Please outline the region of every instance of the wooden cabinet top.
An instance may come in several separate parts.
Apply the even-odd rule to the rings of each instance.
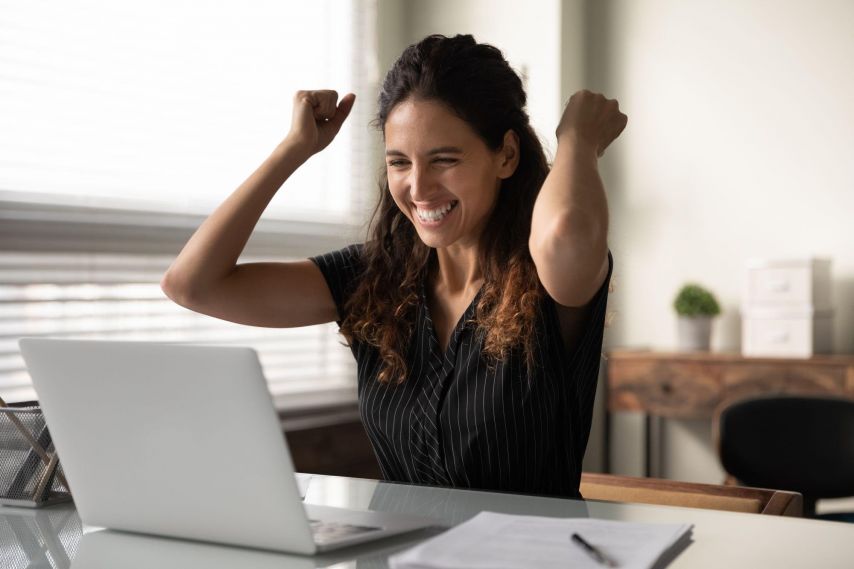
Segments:
[[[788,393],[854,397],[854,355],[818,355],[811,358],[767,358],[745,357],[737,353],[708,353],[662,352],[634,349],[616,349],[607,354],[606,364],[608,395],[608,407],[610,411],[643,411],[650,414],[669,417],[694,418],[711,417],[718,406],[727,402],[750,396]]]
[[[835,354],[815,355],[809,358],[789,358],[744,356],[737,352],[679,352],[655,351],[650,349],[616,348],[606,353],[609,360],[662,361],[707,362],[712,363],[753,363],[775,365],[797,364],[802,365],[821,365],[854,366],[854,354]]]

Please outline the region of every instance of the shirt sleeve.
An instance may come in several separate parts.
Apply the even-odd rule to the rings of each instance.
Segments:
[[[606,312],[610,282],[613,269],[613,259],[609,250],[608,257],[609,265],[606,278],[590,303],[590,313],[577,349],[570,359],[570,366],[572,377],[576,378],[575,398],[572,403],[577,421],[576,426],[578,436],[576,440],[579,446],[577,456],[583,456],[589,435],[601,361]]]
[[[613,267],[613,259],[609,250],[608,255],[608,269],[606,277],[598,290],[588,304],[589,313],[584,331],[570,360],[570,367],[575,368],[592,355],[595,355],[597,362],[601,353],[608,296]]]
[[[347,315],[345,309],[346,303],[355,290],[363,271],[362,257],[364,249],[363,244],[352,244],[342,249],[313,257],[309,259],[317,265],[325,279],[336,306],[339,318],[336,322],[340,326]]]

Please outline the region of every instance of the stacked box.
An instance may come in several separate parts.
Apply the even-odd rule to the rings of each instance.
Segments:
[[[832,332],[833,310],[831,304],[831,259],[802,258],[798,259],[751,259],[747,264],[742,306],[742,353],[746,356],[779,357],[810,357],[815,354],[832,352]]]

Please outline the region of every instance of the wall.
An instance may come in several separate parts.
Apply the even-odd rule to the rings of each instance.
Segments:
[[[745,258],[821,255],[834,258],[835,351],[854,353],[854,262],[852,216],[854,212],[854,73],[854,3],[846,1],[790,2],[763,0],[716,2],[684,2],[676,0],[600,0],[588,2],[588,78],[590,86],[618,98],[629,119],[628,128],[603,167],[612,213],[611,245],[616,263],[617,291],[610,306],[619,312],[606,341],[612,346],[648,346],[667,350],[675,345],[675,319],[670,303],[680,284],[693,279],[709,286],[718,296],[724,310],[713,333],[713,350],[738,350],[740,345],[740,288]],[[662,475],[678,479],[715,482],[721,479],[706,422],[668,421],[664,426]],[[621,473],[639,474],[639,418],[623,416],[614,427],[614,467]]]

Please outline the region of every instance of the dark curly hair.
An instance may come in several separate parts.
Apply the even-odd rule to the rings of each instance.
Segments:
[[[396,105],[411,98],[441,102],[467,123],[493,152],[501,149],[506,131],[514,130],[519,139],[519,164],[511,177],[503,180],[497,201],[480,241],[479,262],[485,279],[474,319],[484,339],[484,354],[491,363],[505,358],[510,350],[518,347],[524,352],[529,369],[533,368],[535,321],[538,304],[546,293],[540,283],[528,246],[534,202],[549,171],[547,159],[525,111],[526,97],[521,80],[496,47],[477,43],[471,35],[444,36],[434,34],[407,48],[386,75],[379,97],[379,110],[375,125],[384,132],[386,120]],[[364,250],[364,273],[345,308],[347,315],[341,326],[341,333],[352,346],[353,339],[378,347],[383,364],[378,381],[402,383],[407,377],[406,350],[413,332],[420,287],[435,252],[421,241],[412,223],[394,202],[385,171],[380,178],[380,196],[372,217]]]

